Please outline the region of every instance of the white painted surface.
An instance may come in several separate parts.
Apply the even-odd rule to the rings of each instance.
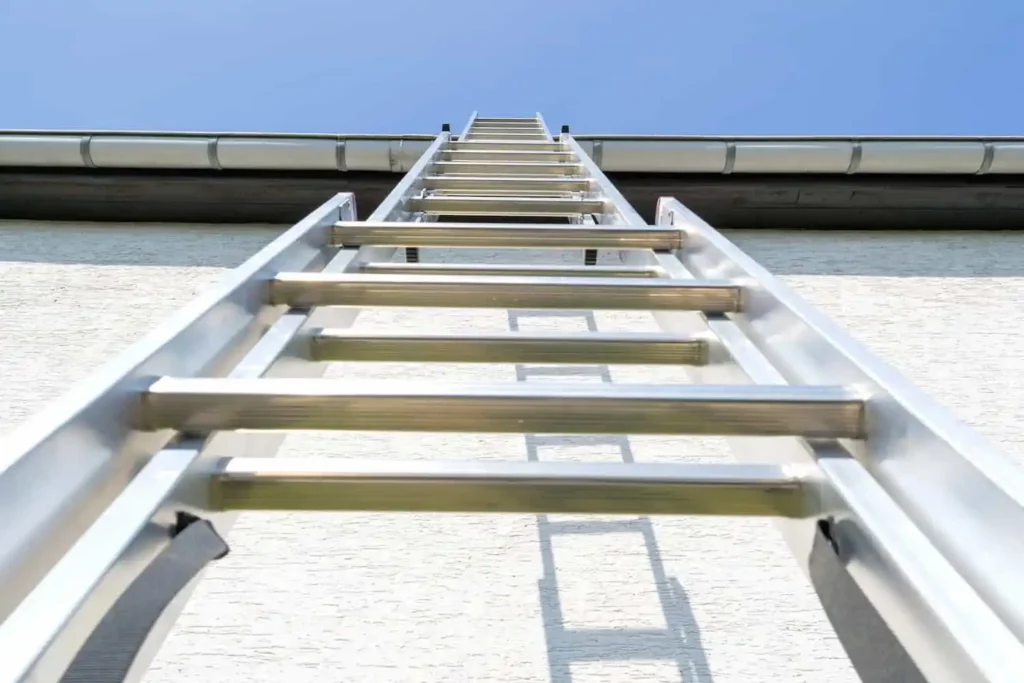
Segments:
[[[664,519],[615,534],[559,535],[541,545],[535,516],[505,516],[244,514],[231,538],[233,553],[211,569],[154,664],[146,683],[313,681],[405,682],[502,681],[581,683],[629,680],[730,683],[772,681],[848,683],[855,679],[811,592],[770,524],[762,520]],[[825,233],[733,232],[737,242],[1017,460],[1023,456],[1024,358],[1018,343],[1024,324],[1024,233]],[[0,223],[0,436],[140,335],[277,234],[270,228],[89,226]],[[526,458],[523,437],[355,434],[292,437],[282,455],[405,458]],[[369,311],[356,324],[365,330],[390,326],[436,330],[507,330],[505,312]],[[416,376],[452,380],[516,381],[512,366],[338,366],[332,377]],[[633,438],[636,460],[714,460],[729,457],[715,439]],[[541,447],[540,459],[620,459],[617,447]],[[654,328],[645,314],[598,313],[601,330]],[[613,373],[616,381],[678,381],[675,370],[636,368]],[[583,319],[524,319],[522,329],[582,329]],[[652,529],[660,560],[652,561],[643,533]],[[561,624],[551,615],[556,595],[563,613]],[[554,576],[545,570],[545,552],[554,564]],[[647,638],[632,629],[661,631]],[[617,628],[602,638],[591,631]]]

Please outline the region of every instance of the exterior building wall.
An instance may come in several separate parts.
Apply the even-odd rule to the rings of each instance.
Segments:
[[[627,680],[733,683],[774,680],[843,683],[856,680],[813,595],[769,521],[753,519],[655,519],[612,534],[564,534],[542,543],[535,516],[261,514],[243,514],[231,537],[233,553],[210,569],[150,671],[147,683],[230,681],[474,681],[581,683]],[[1024,232],[896,233],[745,231],[730,233],[739,245],[1019,462],[1024,458],[1024,351]],[[277,234],[273,226],[86,225],[0,222],[0,436],[139,337]],[[306,434],[290,438],[280,456],[524,459],[522,436],[389,434]],[[356,326],[369,330],[386,326],[435,331],[507,330],[504,311],[375,310],[362,314]],[[516,381],[513,366],[338,365],[328,375],[339,379],[416,377],[455,381]],[[715,461],[729,458],[718,439],[631,438],[631,453],[638,461]],[[563,445],[538,451],[541,460],[620,459],[620,450]],[[615,382],[686,382],[680,370],[669,368],[614,368]],[[601,330],[655,329],[649,315],[599,311],[595,318]],[[534,318],[521,329],[584,330],[582,319]],[[442,260],[446,254],[424,250],[424,260]],[[563,377],[530,381],[590,381]],[[577,252],[555,258],[583,260]]]

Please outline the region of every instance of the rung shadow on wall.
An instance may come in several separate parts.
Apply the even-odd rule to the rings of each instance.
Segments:
[[[550,673],[552,683],[573,683],[572,665],[585,662],[642,660],[672,662],[678,670],[679,680],[689,683],[711,683],[709,668],[701,642],[699,629],[682,586],[675,578],[667,575],[652,522],[649,518],[553,520],[547,515],[537,515],[537,524],[543,571],[539,589]],[[567,628],[559,588],[553,540],[557,537],[626,533],[636,535],[643,541],[665,628]],[[636,461],[627,435],[543,435],[529,434],[525,436],[528,461],[541,461],[543,448],[571,449],[606,448],[617,451],[620,459],[628,464]],[[591,378],[599,382],[612,383],[609,366],[536,366],[516,365],[517,381],[522,382],[539,379],[545,376]],[[518,333],[522,318],[541,317],[581,318],[590,332],[599,331],[593,312],[509,311],[509,329]]]

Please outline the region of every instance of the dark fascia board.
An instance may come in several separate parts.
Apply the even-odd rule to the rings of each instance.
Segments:
[[[610,172],[609,177],[648,221],[654,221],[654,206],[660,196],[675,196],[716,226],[727,228],[831,229],[1024,229],[1024,179],[1011,175],[894,174],[837,175],[833,174],[759,174]],[[238,223],[293,223],[336,192],[354,191],[360,216],[367,216],[402,177],[391,171],[219,170],[0,167],[0,219],[135,222]]]
[[[650,222],[658,196],[675,196],[720,227],[892,229],[902,227],[927,228],[999,229],[1024,228],[1024,136],[738,136],[585,134],[573,136]],[[0,218],[31,220],[291,223],[336,191],[355,191],[361,215],[368,215],[436,137],[430,134],[373,135],[213,132],[0,130]]]

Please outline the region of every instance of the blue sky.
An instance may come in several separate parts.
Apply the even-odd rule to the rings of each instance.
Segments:
[[[433,132],[446,120],[457,130],[474,108],[484,115],[528,115],[540,110],[552,127],[568,122],[576,132],[601,133],[794,134],[1024,134],[1024,2],[1020,0],[749,0],[692,2],[684,0],[372,0],[367,2],[232,0],[9,0],[0,5],[0,128],[59,128],[378,133]]]

